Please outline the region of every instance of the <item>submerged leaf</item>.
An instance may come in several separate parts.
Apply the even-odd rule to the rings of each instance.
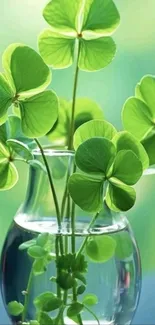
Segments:
[[[59,308],[62,304],[61,300],[55,296],[52,292],[46,292],[40,295],[34,300],[34,304],[38,310],[39,309],[40,311],[49,312],[50,312]]]
[[[9,303],[7,307],[8,313],[12,316],[17,316],[21,315],[24,309],[24,306],[20,303],[16,301],[13,301]]]
[[[40,312],[39,315],[39,325],[55,325],[53,320],[52,319],[48,314],[44,312]]]
[[[72,305],[68,308],[67,312],[67,316],[70,318],[79,314],[80,314],[80,313],[83,309],[83,304],[82,304],[78,302],[76,302],[72,303]]]
[[[85,295],[82,301],[84,305],[92,306],[97,304],[98,302],[98,297],[96,295],[92,294],[89,294]]]
[[[110,236],[104,235],[100,235],[102,236],[93,236],[88,239],[86,246],[86,252],[88,256],[93,262],[100,263],[106,262],[113,257],[115,253],[116,243],[114,239],[113,240]]]

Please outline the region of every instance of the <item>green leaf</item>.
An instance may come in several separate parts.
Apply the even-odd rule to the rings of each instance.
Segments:
[[[27,241],[21,244],[18,249],[22,251],[22,250],[26,250],[31,247],[36,245],[36,239],[32,239],[32,240]]]
[[[50,84],[51,80],[51,73],[49,69],[46,65],[43,60],[38,53],[31,48],[25,45],[21,44],[11,44],[6,50],[3,55],[3,66],[6,76],[12,87],[16,92],[18,94],[22,93],[26,93],[26,95],[33,93],[37,93],[43,90]]]
[[[131,187],[125,184],[118,181],[117,179],[112,178],[110,179],[110,183],[108,186],[106,194],[106,202],[109,208],[114,211],[118,212],[119,211],[126,211],[132,208],[135,203],[136,198],[136,194],[135,190]]]
[[[20,303],[16,301],[13,301],[9,303],[7,307],[8,313],[12,316],[17,316],[21,315],[24,309],[24,306]]]
[[[64,290],[68,290],[72,288],[73,288],[74,284],[75,284],[75,280],[73,276],[67,271],[62,270],[62,271],[59,272],[59,276],[58,276],[56,281],[60,287]]]
[[[88,263],[83,254],[78,254],[75,259],[75,263],[74,263],[72,268],[74,273],[75,272],[87,273],[88,267]]]
[[[46,271],[47,266],[48,262],[47,264],[44,257],[42,258],[40,258],[34,261],[33,266],[33,274],[36,276],[38,276],[42,274]]]
[[[86,289],[86,286],[84,285],[80,285],[77,289],[77,295],[79,295],[83,294]]]
[[[41,93],[32,97],[28,98],[21,102],[20,101],[21,121],[22,129],[25,135],[30,138],[40,137],[45,135],[52,127],[56,121],[58,116],[58,101],[57,97],[54,92],[53,92],[49,90]]]
[[[143,166],[143,170],[144,169],[148,168],[149,164],[149,159],[147,154],[142,144],[131,134],[125,131],[123,131],[118,133],[117,133],[113,139],[113,143],[115,144],[117,151],[117,152],[121,150],[131,150],[134,152],[141,162]]]
[[[94,101],[89,98],[82,97],[84,98],[78,98],[76,99],[75,112],[75,130],[82,125],[87,122],[94,119],[103,119],[104,117],[103,111],[99,105]],[[70,118],[71,116],[72,101],[70,104]]]
[[[103,120],[95,120],[97,119],[90,121],[85,123],[79,127],[76,131],[74,135],[74,145],[75,151],[79,146],[80,144],[89,139],[93,137],[102,137],[112,140],[114,136],[115,136],[117,132],[113,125]]]
[[[13,97],[14,95],[12,90],[11,89],[4,76],[0,73],[0,118],[3,118],[3,120],[1,120],[1,124],[6,118],[6,114],[9,107],[11,106]]]
[[[143,171],[142,164],[133,151],[129,150],[122,150],[118,152],[114,162],[112,174],[112,177],[116,178],[128,185],[135,185],[142,175]]]
[[[7,113],[2,117],[0,117],[0,126],[4,124],[7,120],[8,118],[8,114]]]
[[[36,320],[30,320],[30,321],[29,325],[40,325],[40,323]]]
[[[91,40],[87,40],[81,39],[81,48],[79,60],[79,67],[81,70],[88,71],[95,71],[100,70],[107,66],[109,64],[110,64],[114,57],[116,52],[116,46],[112,38],[108,37],[102,37],[104,38],[100,38]]]
[[[155,77],[150,75],[146,75],[148,76],[143,77],[139,85],[139,89],[142,97],[145,102],[149,108],[151,112],[153,119],[155,119]]]
[[[105,0],[87,0],[85,1],[84,12],[84,17],[82,30],[83,30],[84,37],[88,34],[92,36],[93,37],[99,37],[107,35],[111,35],[112,32],[116,29],[119,24],[120,20],[120,17],[117,9],[113,1]]]
[[[72,33],[75,37],[76,35],[76,31],[78,28],[78,14],[80,9],[82,5],[82,0],[80,0],[72,2],[69,0],[54,0],[49,2],[46,6],[44,10],[43,15],[45,19],[52,28],[52,29],[64,34],[66,33],[70,35]]]
[[[79,207],[85,211],[90,212],[97,212],[101,210],[103,202],[103,181],[98,179],[95,179],[88,176],[75,173],[70,177],[68,186],[69,190],[69,192],[73,200]]]
[[[8,190],[15,186],[18,180],[18,173],[16,168],[12,162],[8,162],[8,160],[4,159],[6,160],[0,161],[0,191],[3,190]]]
[[[4,158],[7,158],[8,161],[10,157],[10,153],[9,150],[7,146],[1,142],[0,143],[0,162],[4,160]]]
[[[123,234],[123,232],[120,234],[114,234],[114,238],[116,242],[116,246],[115,255],[118,259],[123,260],[127,259],[128,258],[132,255],[134,251],[133,250],[133,244],[130,236],[129,233],[125,232]]]
[[[84,276],[84,275],[79,272],[74,272],[74,277],[82,282],[82,283],[86,285],[87,282],[85,277]]]
[[[70,109],[70,102],[64,99],[60,98],[59,101],[59,106],[58,119],[56,123],[55,123],[53,127],[47,135],[49,140],[52,142],[57,143],[60,145],[65,145],[67,144],[68,132],[70,121],[69,113]],[[62,122],[63,120],[63,124]]]
[[[43,234],[39,234],[36,240],[36,244],[39,246],[43,247],[43,249],[46,245],[49,239],[49,233],[41,233]]]
[[[142,140],[142,144],[146,151],[148,155],[149,159],[149,165],[154,165],[155,163],[155,135],[152,131],[152,134],[145,139]]]
[[[75,158],[77,166],[83,171],[87,173],[99,173],[103,175],[104,176],[110,167],[113,162],[116,153],[116,149],[113,143],[109,140],[105,138],[98,137],[94,137],[94,138],[89,139],[82,143],[78,148],[76,152]]]
[[[59,144],[67,145],[68,135],[68,130],[70,126],[71,116],[72,106],[72,102],[60,98],[59,116],[57,122],[54,126],[52,130],[48,133],[48,137],[50,141],[55,142]],[[94,119],[103,119],[103,112],[99,105],[95,102],[92,100],[88,98],[78,98],[76,99],[75,112],[75,119],[74,130],[76,130],[79,126],[88,121]]]
[[[40,34],[39,39],[39,50],[41,55],[46,63],[47,64],[54,68],[59,69],[66,68],[73,64],[73,60],[74,54],[75,40],[71,37],[66,37],[62,35],[56,33],[48,29],[46,29]]]
[[[54,321],[52,319],[48,314],[44,312],[40,312],[39,315],[39,324],[42,325],[54,325]]]
[[[140,141],[148,135],[155,127],[153,121],[153,117],[149,107],[142,101],[141,100],[134,97],[131,97],[125,102],[122,113],[123,124],[125,129],[133,135]]]
[[[61,300],[56,297],[52,292],[46,292],[40,295],[36,298],[35,297],[34,303],[35,307],[40,310],[44,312],[50,312],[59,308],[62,304]]]
[[[67,316],[70,318],[79,314],[80,314],[80,313],[83,309],[83,304],[82,304],[78,302],[74,302],[76,303],[72,303],[72,305],[68,308],[67,312]]]
[[[112,237],[105,235],[101,235],[103,236],[93,236],[88,239],[86,246],[86,252],[88,256],[93,262],[98,263],[102,263],[106,262],[114,256],[115,252],[116,245],[115,240],[111,238]]]
[[[83,301],[82,301],[84,305],[92,306],[98,304],[98,297],[96,295],[92,294],[88,294],[84,296]]]
[[[59,258],[57,260],[57,268],[61,270],[66,270],[67,272],[70,268],[71,270],[75,262],[75,258],[76,258],[75,254],[72,254],[70,253],[65,255],[59,256]]]
[[[27,145],[17,140],[10,139],[6,141],[8,145],[17,155],[18,156],[22,157],[24,160],[28,161],[33,159],[33,155],[29,149]]]
[[[41,247],[37,245],[33,246],[28,249],[28,255],[33,258],[35,259],[42,258],[46,255],[46,251]]]
[[[5,148],[6,146],[6,142],[8,138],[9,128],[8,122],[6,122],[6,123],[0,126],[0,142]],[[1,148],[0,146],[0,150],[1,152]]]

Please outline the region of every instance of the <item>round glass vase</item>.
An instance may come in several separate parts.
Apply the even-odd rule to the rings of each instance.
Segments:
[[[53,324],[65,325],[76,324],[130,324],[132,320],[138,304],[141,286],[141,267],[139,253],[132,231],[124,214],[111,212],[103,202],[103,210],[92,224],[93,215],[86,213],[73,203],[67,192],[67,180],[74,170],[74,152],[66,151],[44,150],[50,169],[60,213],[59,220],[57,215],[50,184],[46,172],[33,166],[30,167],[29,182],[26,198],[16,215],[7,235],[3,249],[1,261],[1,285],[3,300],[6,307],[12,300],[24,304],[24,311],[21,315],[13,316],[9,315],[13,324],[25,323],[36,319],[38,312],[35,298],[46,292],[51,293],[62,302],[57,308],[52,307],[48,308],[42,307],[42,311],[54,319]],[[87,247],[88,243],[94,240],[102,244],[100,254],[102,258],[98,259],[90,257]],[[106,259],[107,243],[107,238],[113,239],[116,243],[115,251],[111,257]],[[33,247],[40,245],[45,255],[32,256]],[[47,243],[39,241],[35,242],[38,235],[46,233]],[[41,152],[35,150],[35,158],[42,162]],[[83,256],[79,262],[75,261],[79,253]],[[71,305],[76,307],[72,313],[68,311]],[[34,262],[38,266],[38,270],[33,271]],[[27,247],[19,246],[25,242],[29,242]],[[73,226],[73,217],[75,213],[75,223]],[[46,259],[45,265],[40,264]],[[47,247],[48,249],[48,264],[47,261]],[[60,313],[62,317],[58,320]],[[64,256],[64,263],[61,262]],[[106,244],[104,249],[104,239]],[[69,260],[66,261],[67,255]]]

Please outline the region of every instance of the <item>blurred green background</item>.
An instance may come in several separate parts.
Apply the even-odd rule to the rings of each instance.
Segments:
[[[130,96],[134,94],[134,89],[136,84],[144,74],[155,74],[155,0],[115,0],[121,15],[121,24],[114,36],[118,49],[116,57],[110,66],[100,72],[92,73],[87,73],[81,72],[79,81],[78,96],[88,96],[95,100],[100,104],[104,111],[106,119],[114,124],[118,129],[122,129],[121,120],[121,111],[124,101]],[[5,49],[10,43],[17,42],[22,42],[37,49],[37,37],[39,33],[46,25],[41,15],[42,9],[47,1],[45,0],[0,0],[0,58]],[[127,214],[131,223],[139,245],[142,259],[143,272],[146,274],[155,270],[155,256],[154,252],[155,242],[155,175],[151,175],[143,177],[137,186],[137,202],[135,207]],[[27,168],[19,165],[20,173],[20,181],[14,189],[8,192],[0,192],[0,248],[1,248],[8,228],[16,211],[24,198],[27,182],[27,178],[28,172]],[[70,99],[72,94],[73,74],[73,69],[71,68],[61,71],[55,70],[53,73],[52,88],[56,91],[58,95]]]

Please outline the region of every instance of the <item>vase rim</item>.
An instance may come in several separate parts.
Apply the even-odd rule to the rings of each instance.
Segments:
[[[73,156],[75,155],[75,151],[74,150],[60,149],[53,149],[47,148],[49,149],[44,149],[44,152],[45,156],[51,157],[54,156]],[[34,149],[32,153],[35,155],[33,156],[41,156],[41,152],[40,149]]]

